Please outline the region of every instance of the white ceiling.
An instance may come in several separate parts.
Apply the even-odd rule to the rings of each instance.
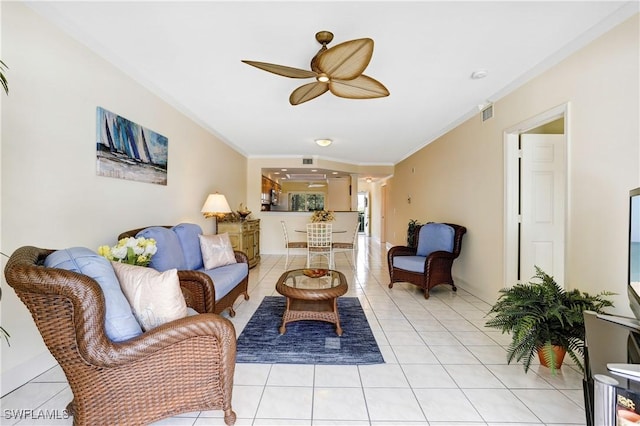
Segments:
[[[46,1],[28,4],[32,7],[248,157],[314,156],[361,165],[393,165],[479,111],[477,105],[494,101],[637,11],[637,1],[500,1],[496,2],[474,1],[387,1],[326,2],[322,1],[71,2]],[[344,100],[327,93],[307,103],[292,107],[287,100],[294,88],[311,81],[285,78],[242,64],[242,58],[307,69],[319,46],[314,37],[319,30],[330,30],[335,36],[331,46],[354,38],[371,37],[375,42],[374,55],[365,73],[381,82],[390,90],[390,97],[367,100]],[[490,74],[482,80],[471,80],[471,72],[485,68]],[[325,149],[315,145],[314,138],[331,138],[335,142]],[[156,124],[153,129],[162,133]]]

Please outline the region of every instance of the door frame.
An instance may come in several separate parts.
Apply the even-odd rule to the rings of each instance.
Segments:
[[[506,129],[503,133],[504,155],[504,245],[503,261],[504,265],[504,287],[509,287],[517,283],[517,265],[519,249],[518,224],[519,224],[518,207],[520,181],[519,174],[519,135],[532,129],[561,118],[564,120],[565,188],[564,247],[564,281],[569,282],[569,275],[566,267],[568,263],[567,244],[569,232],[570,194],[569,164],[570,132],[570,123],[569,118],[570,104],[567,102]]]
[[[386,217],[387,213],[387,195],[388,197],[387,188],[387,184],[382,184],[380,190],[381,188],[381,215],[380,222],[381,226],[380,233],[380,241],[385,244],[387,241]]]

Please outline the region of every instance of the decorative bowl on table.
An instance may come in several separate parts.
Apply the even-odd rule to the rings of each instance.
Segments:
[[[328,271],[328,269],[304,269],[303,272],[304,275],[309,277],[312,278],[318,278],[327,275]]]
[[[251,214],[251,211],[247,210],[242,210],[244,211],[237,211],[237,213],[241,218],[241,220],[245,220],[247,216]]]

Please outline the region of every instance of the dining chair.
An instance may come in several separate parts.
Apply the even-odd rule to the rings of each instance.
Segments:
[[[307,241],[289,241],[288,234],[285,222],[281,220],[281,224],[283,231],[285,246],[287,250],[285,269],[288,269],[289,261],[289,249],[307,249]]]
[[[336,241],[332,242],[333,255],[335,261],[335,253],[342,251],[351,251],[352,255],[352,264],[355,265],[358,236],[359,226],[360,225],[359,221],[356,221],[355,226],[353,230],[353,234],[350,242]]]
[[[332,225],[324,222],[307,223],[307,268],[311,267],[311,261],[313,257],[319,256],[323,256],[327,259],[328,267],[329,269],[333,268],[332,233]]]

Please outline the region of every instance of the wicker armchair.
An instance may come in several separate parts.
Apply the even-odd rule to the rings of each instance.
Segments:
[[[453,262],[460,254],[462,239],[466,232],[466,228],[459,225],[446,223],[454,229],[453,248],[452,252],[442,251],[436,251],[423,258],[423,265],[419,272],[403,269],[394,265],[394,258],[400,256],[417,256],[418,247],[420,246],[420,231],[423,226],[418,226],[414,229],[415,235],[416,247],[398,246],[392,247],[387,254],[388,265],[390,277],[390,281],[389,288],[392,288],[395,282],[408,282],[422,288],[426,299],[429,299],[429,290],[439,284],[451,284],[453,292],[457,290],[452,277],[451,271]]]
[[[229,425],[235,424],[236,416],[231,407],[232,390],[236,351],[236,337],[233,324],[221,316],[209,313],[187,317],[162,325],[128,341],[114,343],[106,336],[104,327],[105,309],[104,296],[98,283],[88,276],[65,270],[42,267],[44,259],[54,251],[27,246],[17,249],[9,259],[5,269],[6,280],[30,311],[47,347],[63,369],[74,396],[67,409],[73,416],[73,425],[121,424],[141,425],[185,412],[208,410],[224,410],[224,422]]]
[[[248,276],[244,279],[242,283],[233,289],[226,295],[217,301],[215,298],[215,289],[212,279],[206,274],[200,271],[188,270],[178,270],[178,275],[185,299],[189,300],[193,303],[192,307],[198,312],[202,313],[206,312],[220,314],[228,308],[230,317],[235,317],[235,311],[233,305],[236,299],[242,294],[246,301],[249,299],[248,292]],[[141,231],[148,227],[144,227],[123,232],[118,236],[118,240],[128,237],[134,237]],[[235,258],[238,263],[248,263],[248,257],[244,252],[238,251],[234,251]],[[171,228],[171,226],[162,226],[166,228]]]

